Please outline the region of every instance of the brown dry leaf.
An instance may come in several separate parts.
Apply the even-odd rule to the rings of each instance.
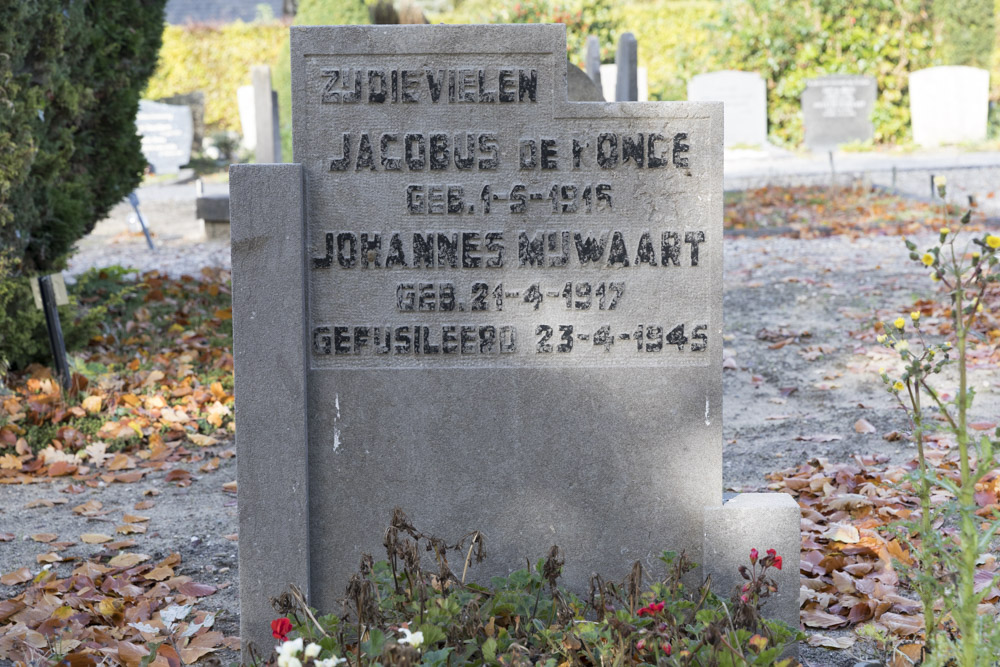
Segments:
[[[64,559],[54,552],[49,552],[51,553],[40,554],[36,556],[36,562],[41,563],[51,563],[62,562]],[[71,560],[70,558],[65,560]]]
[[[198,469],[201,471],[207,473],[216,471],[219,468],[220,460],[218,457],[214,457],[211,459]]]
[[[856,642],[856,637],[848,635],[835,638],[819,634],[810,635],[807,642],[810,646],[837,649],[844,649],[851,648]]]
[[[136,644],[123,640],[119,640],[117,644],[118,654],[119,661],[127,667],[138,667],[141,663],[142,659],[150,653],[149,649],[144,646]]]
[[[99,395],[92,395],[84,399],[81,404],[84,410],[86,410],[91,415],[99,413],[102,407],[103,397]]]
[[[0,469],[13,470],[20,470],[22,467],[22,462],[20,458],[12,454],[6,454],[0,458]]]
[[[155,501],[139,501],[134,505],[134,509],[138,511],[150,509],[155,506]]]
[[[125,535],[139,533],[146,533],[146,528],[144,525],[140,524],[125,523],[116,527],[116,533],[125,534]]]
[[[908,636],[919,634],[923,631],[923,618],[915,615],[909,616],[888,612],[881,615],[878,620],[880,624],[884,625],[892,632],[899,635]]]
[[[165,477],[165,481],[170,482],[188,482],[191,478],[191,474],[187,470],[181,469],[174,469],[167,473]]]
[[[796,441],[802,441],[824,443],[838,441],[843,439],[842,436],[834,434],[817,434],[813,435],[800,435],[795,438]]]
[[[174,571],[172,568],[164,566],[159,566],[144,575],[145,579],[156,581],[162,581],[174,576]]]
[[[841,542],[849,544],[854,544],[860,542],[860,535],[858,530],[854,525],[839,523],[832,523],[823,536],[830,540]]]
[[[238,541],[238,533],[231,533],[233,534],[228,534],[223,536],[225,540],[234,541],[234,542]]]
[[[216,631],[210,631],[197,636],[192,639],[186,647],[180,650],[181,657],[185,663],[190,664],[196,661],[207,653],[215,651],[223,641],[223,633]]]
[[[108,564],[114,567],[120,567],[129,568],[146,561],[151,557],[145,554],[127,553],[117,555],[111,559]]]
[[[108,471],[117,471],[121,470],[132,469],[136,467],[136,465],[133,459],[124,453],[117,453],[107,466]]]
[[[58,534],[52,533],[39,533],[30,536],[31,539],[37,542],[43,543],[47,543],[55,541],[58,538]]]
[[[849,622],[846,618],[819,610],[803,610],[801,613],[801,618],[804,625],[811,627],[831,628],[845,625]]]
[[[211,595],[218,590],[215,586],[189,581],[182,584],[177,587],[178,592],[193,597],[203,597]]]
[[[187,436],[189,440],[198,446],[207,447],[215,445],[220,441],[212,437],[196,433],[189,433]]]
[[[862,434],[870,434],[876,432],[876,428],[870,422],[863,418],[861,418],[856,421],[854,425],[854,429],[857,433]]]
[[[140,481],[149,470],[135,470],[135,471],[124,473],[119,473],[114,476],[114,481],[124,483],[134,483]]]
[[[81,541],[88,544],[102,544],[114,540],[111,536],[105,534],[93,533],[87,533],[80,536]]]
[[[49,466],[47,475],[50,477],[57,477],[70,475],[74,473],[78,470],[78,466],[67,462],[68,461],[59,460]]]
[[[163,380],[166,376],[162,371],[158,370],[152,370],[141,385],[143,387],[147,387],[152,385]]]
[[[219,453],[219,456],[224,459],[228,459],[237,455],[234,449],[226,449]]]
[[[0,532],[0,542],[6,542],[13,541],[15,537],[14,533],[4,532]]]
[[[141,523],[149,521],[150,517],[129,514],[125,513],[123,516],[123,521],[126,523]]]
[[[0,576],[0,583],[6,586],[12,586],[30,580],[32,577],[31,571],[26,567],[22,567],[22,568]]]
[[[50,508],[54,506],[68,503],[68,499],[64,498],[57,498],[53,499],[37,499],[26,504],[25,509],[31,509],[39,507],[45,507]]]
[[[237,493],[237,481],[234,481],[223,484],[222,487],[225,492],[233,493]]]
[[[100,510],[103,506],[101,502],[93,499],[85,502],[72,508],[72,511],[77,514],[85,515],[94,513]]]

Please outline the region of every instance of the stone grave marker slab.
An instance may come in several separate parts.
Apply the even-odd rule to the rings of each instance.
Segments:
[[[383,530],[394,506],[402,507],[422,530],[452,539],[476,528],[487,534],[489,557],[470,576],[506,574],[558,544],[568,557],[561,582],[583,593],[592,572],[621,578],[635,559],[653,567],[662,548],[684,550],[698,562],[704,550],[706,507],[722,511],[722,483],[722,105],[710,103],[590,103],[568,101],[564,29],[561,25],[292,27],[294,165],[233,165],[231,191],[240,527],[241,637],[267,650],[272,598],[296,583],[320,609],[331,611],[364,552],[380,557]],[[787,567],[797,568],[797,533]]]
[[[142,151],[147,160],[157,174],[177,173],[181,167],[190,161],[193,132],[192,114],[190,108],[186,106],[167,104],[146,100],[140,100],[136,121],[137,132],[142,138]]]
[[[805,144],[811,150],[821,151],[835,149],[838,145],[857,141],[867,141],[873,138],[873,127],[871,116],[877,96],[877,83],[874,77],[859,75],[831,75],[807,80],[801,99],[805,133]]]
[[[687,93],[689,101],[722,101],[725,106],[725,147],[750,146],[764,146],[767,142],[767,109],[766,86],[762,77],[758,73],[727,70],[696,75],[688,83]]]
[[[989,71],[977,68],[961,66],[940,66],[912,72],[909,77],[909,86],[912,129],[915,143],[925,147],[981,141],[986,139],[989,98]]]

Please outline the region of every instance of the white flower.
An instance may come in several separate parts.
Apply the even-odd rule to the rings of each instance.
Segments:
[[[303,650],[303,639],[300,637],[295,639],[284,642],[278,649],[279,657],[290,658]],[[286,667],[284,664],[279,667]],[[296,667],[294,664],[289,667]]]
[[[318,667],[336,667],[339,665],[347,662],[346,658],[338,658],[335,656],[322,660],[313,662]]]
[[[308,659],[317,657],[321,653],[321,648],[318,644],[310,643],[305,647],[304,652],[304,657]]]
[[[302,667],[301,661],[297,658],[293,656],[288,656],[280,655],[277,660],[277,667]]]
[[[399,631],[405,635],[401,640],[401,643],[406,643],[418,648],[423,641],[423,634],[419,631],[413,634],[408,628],[400,628]]]

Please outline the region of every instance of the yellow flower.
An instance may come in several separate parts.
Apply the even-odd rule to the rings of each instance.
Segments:
[[[978,303],[976,308],[976,312],[980,313],[983,312],[984,308],[982,303]]]
[[[879,374],[881,375],[885,375],[886,371],[885,367],[880,367],[879,370]]]
[[[1000,237],[994,236],[990,234],[985,239],[986,243],[990,248],[995,249],[1000,248]]]
[[[931,275],[931,280],[935,282],[941,281],[939,275],[935,273]]]
[[[881,344],[882,343],[883,343],[887,340],[887,336],[888,335],[882,334],[878,336],[877,337],[877,342]]]
[[[906,387],[905,386],[901,381],[897,380],[893,385],[893,389],[896,391],[900,391],[904,389]]]
[[[894,321],[894,325],[897,329],[901,330],[904,329],[905,325],[905,321],[901,316]]]
[[[950,233],[950,229],[947,227],[943,227],[939,230],[941,235],[946,235]]]
[[[894,349],[899,352],[907,351],[909,347],[907,340],[897,342],[894,346]]]
[[[931,266],[934,262],[934,256],[930,253],[926,253],[921,257],[921,261],[927,266]]]
[[[910,313],[910,317],[914,322],[918,321],[920,317],[920,313],[918,311],[914,311]]]
[[[973,251],[972,256],[973,261],[978,262],[981,256],[979,252],[974,252]]]

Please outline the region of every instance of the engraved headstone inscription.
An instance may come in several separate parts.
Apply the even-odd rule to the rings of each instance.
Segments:
[[[687,93],[689,101],[720,101],[724,103],[725,127],[725,147],[761,147],[767,144],[767,99],[766,86],[763,78],[755,72],[746,72],[731,70],[726,70],[702,74],[692,77],[688,84]]]
[[[819,151],[834,149],[839,145],[856,141],[867,141],[873,138],[873,125],[871,116],[877,96],[877,83],[874,77],[859,75],[832,75],[808,80],[801,98],[805,133],[805,144],[810,150]]]
[[[145,100],[140,100],[136,121],[137,132],[141,137],[141,149],[144,156],[155,172],[159,174],[177,173],[181,167],[190,161],[193,131],[192,113],[190,107]]]
[[[595,103],[569,102],[563,25],[292,27],[294,164],[232,166],[231,199],[239,482],[241,635],[266,650],[273,611],[267,601],[294,583],[321,609],[332,610],[363,553],[380,554],[383,527],[395,506],[403,507],[424,530],[443,536],[481,529],[489,538],[489,557],[472,576],[505,574],[557,544],[568,554],[562,582],[583,593],[592,571],[620,577],[637,558],[652,567],[662,548],[683,550],[699,561],[721,500],[722,105],[715,103]],[[798,554],[798,512],[793,500],[789,534]],[[776,528],[769,512],[768,543]]]
[[[989,71],[973,67],[959,66],[942,66],[927,68],[909,74],[909,86],[912,129],[915,143],[924,147],[935,147],[940,145],[982,141],[986,140],[989,103]]]

